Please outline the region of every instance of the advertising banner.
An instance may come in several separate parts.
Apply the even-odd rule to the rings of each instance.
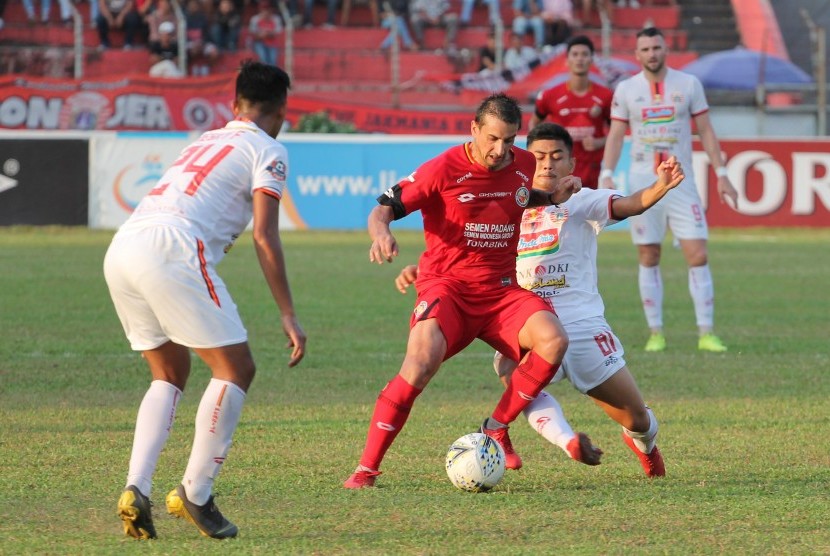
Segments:
[[[89,167],[88,141],[84,139],[6,138],[0,138],[0,225],[87,225],[87,188]]]

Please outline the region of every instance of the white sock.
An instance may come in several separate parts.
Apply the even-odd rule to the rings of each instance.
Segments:
[[[696,267],[690,267],[688,272],[689,290],[694,304],[697,326],[702,329],[709,331],[713,328],[714,316],[714,289],[712,277],[708,264]]]
[[[196,415],[194,440],[183,482],[187,497],[195,505],[204,505],[210,497],[214,481],[219,472],[231,445],[233,434],[239,421],[246,394],[241,388],[230,382],[211,378],[202,398]]]
[[[662,315],[663,293],[663,287],[660,269],[659,265],[652,267],[647,267],[640,265],[638,280],[641,299],[648,325],[650,329],[660,329],[663,325]]]
[[[646,409],[650,419],[650,424],[648,430],[644,432],[634,432],[623,427],[624,434],[632,438],[636,447],[643,453],[648,454],[651,452],[655,445],[656,436],[658,431],[658,423],[654,414],[650,408],[646,407]]]
[[[558,446],[566,452],[568,443],[576,436],[564,415],[560,405],[556,399],[546,391],[542,391],[523,411],[529,423],[540,435],[553,444]]]
[[[150,498],[152,486],[152,479],[159,456],[169,436],[175,417],[176,411],[182,392],[173,384],[160,380],[153,380],[140,405],[137,415],[133,446],[130,461],[126,486],[133,485],[146,496]]]

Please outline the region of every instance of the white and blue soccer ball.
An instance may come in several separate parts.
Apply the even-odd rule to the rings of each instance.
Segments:
[[[451,444],[446,455],[445,465],[448,476],[453,485],[462,490],[472,492],[480,492],[490,490],[499,483],[505,473],[505,457],[503,449],[498,442],[485,434],[476,432],[464,435]]]

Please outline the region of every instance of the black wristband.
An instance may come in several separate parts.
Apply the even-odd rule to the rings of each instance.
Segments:
[[[554,193],[549,193],[548,196],[548,200],[550,205],[558,206],[559,205],[555,202],[553,197]]]

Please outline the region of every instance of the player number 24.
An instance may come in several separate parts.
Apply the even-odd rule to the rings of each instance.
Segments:
[[[185,190],[185,194],[193,196],[201,185],[206,176],[233,150],[233,146],[227,145],[222,148],[205,162],[201,164],[200,159],[214,146],[210,145],[199,146],[195,145],[185,149],[177,160],[173,163],[172,167],[183,165],[182,173],[193,173],[194,175]],[[159,185],[149,192],[149,195],[161,195],[167,188],[171,184],[165,183]]]

